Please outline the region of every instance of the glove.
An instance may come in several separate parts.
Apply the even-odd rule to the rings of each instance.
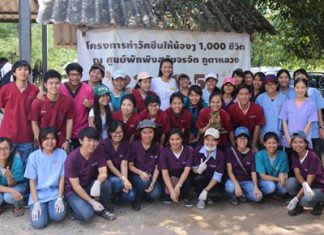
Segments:
[[[198,198],[199,200],[203,200],[206,201],[207,200],[207,196],[208,192],[204,189],[200,194]]]
[[[201,162],[197,170],[198,175],[199,174],[201,174],[207,169],[207,165],[206,162],[204,162],[201,158]]]
[[[292,210],[296,207],[299,200],[298,197],[294,197],[289,203],[287,207],[288,210]]]
[[[302,185],[305,197],[311,198],[315,195],[314,194],[313,190],[312,190],[307,182],[304,182]]]
[[[100,186],[101,184],[99,180],[96,180],[93,184],[90,191],[90,195],[94,197],[99,197],[100,195]]]
[[[55,210],[57,213],[61,213],[64,212],[65,208],[64,206],[63,199],[59,197],[59,199],[58,197],[55,203]]]
[[[93,199],[89,201],[89,205],[90,203],[94,211],[99,212],[103,211],[104,209],[104,208],[101,203],[98,202]]]
[[[33,207],[31,215],[32,219],[32,221],[37,221],[42,212],[42,209],[40,203],[37,201],[38,202],[34,203],[34,207]]]

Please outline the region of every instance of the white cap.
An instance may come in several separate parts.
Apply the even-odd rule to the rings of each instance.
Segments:
[[[206,81],[208,78],[215,78],[213,79],[218,80],[218,78],[215,73],[211,73],[207,74],[207,76],[205,78]]]
[[[113,72],[112,75],[112,79],[121,78],[125,79],[126,77],[124,72],[120,70],[117,70]]]
[[[204,137],[209,136],[209,135],[216,139],[219,139],[220,134],[218,130],[214,128],[208,128],[205,132]]]

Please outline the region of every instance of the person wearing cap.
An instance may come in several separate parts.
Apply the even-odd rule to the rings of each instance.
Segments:
[[[161,185],[159,181],[158,157],[162,148],[162,147],[158,142],[154,140],[154,137],[156,125],[154,121],[147,119],[145,119],[138,124],[137,128],[140,133],[140,139],[132,143],[131,150],[131,156],[129,162],[130,180],[135,189],[136,193],[136,198],[134,203],[133,201],[132,208],[135,210],[140,210],[144,195],[147,194],[148,197],[153,200],[157,200],[160,198],[162,191]]]
[[[94,105],[92,109],[90,110],[89,115],[89,126],[96,128],[99,132],[101,136],[101,139],[106,139],[108,136],[108,126],[110,122],[111,124],[112,118],[112,114],[110,106],[110,104],[109,89],[104,85],[97,85],[94,89],[95,96],[94,97]]]
[[[68,81],[60,86],[60,93],[70,97],[73,99],[74,112],[73,121],[73,125],[71,139],[66,140],[71,143],[74,149],[80,146],[80,143],[78,137],[79,133],[83,128],[88,127],[88,118],[89,112],[93,105],[94,94],[92,88],[87,84],[81,81],[83,69],[81,65],[77,63],[69,63],[65,69]]]
[[[113,112],[117,112],[120,111],[121,102],[122,98],[128,93],[125,91],[126,81],[126,75],[123,71],[119,70],[117,70],[112,73],[112,78],[113,90],[110,90],[110,97],[112,106],[112,110]]]
[[[324,198],[324,171],[323,164],[320,159],[314,151],[308,149],[308,144],[309,144],[307,135],[304,132],[300,131],[292,134],[291,139],[291,146],[293,151],[292,156],[292,167],[296,176],[288,179],[286,183],[286,188],[289,194],[294,197],[287,206],[289,215],[294,216],[302,212],[304,207],[314,207],[310,214],[317,215],[322,214]]]
[[[135,97],[136,101],[136,106],[138,114],[139,113],[145,109],[146,109],[146,106],[144,100],[145,100],[147,96],[152,96],[150,95],[156,94],[150,90],[151,88],[151,83],[152,77],[148,72],[142,71],[144,72],[140,72],[137,76],[137,83],[133,90],[131,94]]]
[[[236,128],[234,133],[235,139],[235,146],[228,150],[226,154],[226,159],[227,171],[229,178],[225,184],[225,189],[229,197],[230,203],[237,205],[241,202],[248,200],[258,202],[263,198],[263,194],[270,194],[274,192],[275,188],[265,187],[267,186],[263,181],[259,180],[256,172],[255,159],[255,154],[251,150],[249,144],[249,140],[250,134],[248,128],[241,126]]]
[[[184,97],[188,97],[189,90],[190,84],[190,79],[188,75],[183,73],[181,75],[180,73],[177,79],[178,87],[179,87],[179,91]]]
[[[209,73],[205,78],[205,80],[206,84],[204,89],[202,90],[203,94],[203,98],[208,104],[210,96],[213,92],[220,91],[220,90],[217,86],[218,78],[216,74],[214,73]]]
[[[198,202],[197,207],[200,209],[204,209],[206,205],[207,197],[214,201],[221,200],[224,196],[224,187],[222,184],[222,178],[225,171],[225,157],[222,151],[217,147],[220,136],[218,129],[210,128],[206,130],[204,137],[204,141],[203,145],[195,148],[195,152],[193,164],[193,167],[192,167],[194,174],[193,182],[194,188],[198,196]]]
[[[89,80],[85,81],[90,87],[94,88],[99,85],[102,84],[102,80],[105,76],[105,67],[101,64],[97,63],[96,65],[96,63],[92,65],[89,71]]]
[[[279,118],[280,111],[283,105],[287,98],[282,94],[278,92],[278,81],[276,75],[271,75],[266,76],[263,82],[266,92],[259,95],[256,100],[255,103],[261,106],[263,110],[265,118],[265,125],[262,126],[261,131],[261,140],[265,134],[265,133],[270,132],[274,132],[278,135],[279,139],[282,139],[282,122]]]
[[[235,82],[236,82],[235,78],[229,77],[225,77],[227,78],[224,78],[223,84],[221,88],[222,100],[222,108],[225,110],[233,104],[234,104],[236,95],[235,90]]]
[[[252,92],[251,101],[254,102],[258,96],[264,92],[264,86],[263,82],[265,78],[265,74],[262,72],[258,72],[254,75],[252,84],[253,84],[252,88]]]

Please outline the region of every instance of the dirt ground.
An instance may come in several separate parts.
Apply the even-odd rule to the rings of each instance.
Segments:
[[[105,235],[116,234],[180,234],[178,235],[197,234],[201,235],[208,234],[232,234],[241,235],[254,234],[258,235],[263,234],[267,235],[272,234],[285,235],[291,234],[298,235],[302,234],[315,235],[324,235],[324,215],[317,217],[313,216],[307,211],[295,217],[291,217],[287,215],[286,203],[278,202],[271,199],[266,199],[260,203],[245,203],[235,207],[226,201],[219,202],[208,205],[205,210],[200,210],[196,208],[186,208],[183,204],[175,205],[176,204],[166,205],[161,202],[147,203],[143,204],[142,210],[138,212],[133,211],[128,205],[116,207],[115,213],[118,217],[115,221],[109,222],[99,217],[95,217],[89,224],[81,224],[80,222],[66,218],[63,222],[58,224],[52,223],[46,228],[42,230],[35,230],[29,225],[27,213],[23,217],[17,218],[13,217],[11,211],[5,211],[0,217],[1,230],[0,235],[39,234],[67,234],[71,235],[76,234],[101,234]]]

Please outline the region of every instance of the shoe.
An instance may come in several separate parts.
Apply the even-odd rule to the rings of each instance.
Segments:
[[[164,196],[163,194],[163,200],[162,198],[163,203],[167,204],[171,204],[172,202],[170,198],[170,196],[165,194]]]
[[[314,206],[312,211],[311,212],[312,215],[317,216],[321,215],[323,210],[323,203],[321,202],[317,202],[315,206]]]
[[[137,201],[136,201],[132,203],[132,209],[136,211],[142,210],[141,209],[141,202]]]
[[[279,202],[285,202],[286,200],[284,195],[274,194],[270,196],[272,197],[271,198],[276,201]]]
[[[230,203],[234,205],[239,205],[240,201],[238,199],[235,195],[230,195],[229,198]]]
[[[190,208],[194,206],[194,203],[192,202],[193,201],[187,198],[185,199],[183,199],[183,203],[184,203],[186,207]]]
[[[105,219],[109,221],[115,220],[117,218],[115,214],[112,213],[107,210],[103,210],[101,213],[101,216]]]
[[[197,204],[197,208],[200,209],[205,209],[206,205],[206,201],[204,200],[199,200]]]
[[[247,202],[247,198],[243,195],[239,197],[238,196],[238,200],[243,203],[246,202]]]
[[[291,210],[288,211],[288,215],[293,216],[295,216],[303,212],[303,207],[299,204],[297,204],[295,208]]]

